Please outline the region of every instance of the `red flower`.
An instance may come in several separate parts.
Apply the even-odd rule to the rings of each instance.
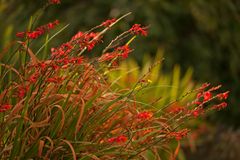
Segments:
[[[32,75],[31,75],[28,80],[30,83],[35,83],[36,82],[39,75],[40,74],[36,73]]]
[[[197,98],[199,99],[203,94],[201,92],[197,94]]]
[[[206,83],[202,84],[202,85],[199,90],[203,90],[210,86],[210,83]]]
[[[25,98],[26,93],[29,89],[29,87],[28,86],[24,87],[25,86],[19,86],[18,89],[17,93],[18,91],[18,96],[21,100],[24,96]]]
[[[11,109],[12,107],[12,105],[8,104],[3,104],[5,105],[0,105],[0,112],[4,112]]]
[[[34,32],[29,32],[27,33],[27,37],[31,39],[35,39],[39,37],[42,33],[39,31],[32,31]]]
[[[51,66],[55,71],[61,68],[56,64],[52,64]]]
[[[199,105],[201,105],[203,103],[199,101],[195,101],[194,104]]]
[[[120,56],[125,59],[127,58],[130,52],[130,49],[128,45],[123,45],[125,46],[118,47],[116,50],[120,52],[121,52]]]
[[[110,19],[105,21],[100,25],[103,26],[108,27],[117,20],[114,18],[112,19]]]
[[[212,109],[216,109],[219,110],[223,109],[227,107],[227,103],[225,102],[223,102],[217,105],[212,106],[211,110]]]
[[[45,25],[38,27],[35,31],[25,32],[27,33],[23,32],[19,32],[18,35],[17,33],[18,37],[21,37],[25,35],[26,34],[29,39],[35,39],[42,35],[43,34],[47,31],[49,31],[51,29],[55,28],[55,26],[59,24],[59,21],[57,20],[53,21],[55,22],[51,22]]]
[[[217,96],[220,100],[224,99],[225,101],[228,97],[229,93],[229,91],[222,93],[217,95]]]
[[[36,67],[37,67],[42,71],[43,71],[47,68],[47,64],[45,62],[41,62],[39,63],[38,63]]]
[[[131,30],[128,30],[137,35],[141,34],[143,36],[147,36],[148,32],[147,34],[146,28],[142,28],[140,24],[135,24],[132,26],[133,27],[129,29]]]
[[[69,42],[62,44],[60,47],[56,48],[51,48],[51,53],[52,57],[59,58],[59,57],[68,55],[72,50],[74,48],[72,44]]]
[[[48,29],[53,29],[54,28],[54,24],[52,23],[48,23],[50,24],[47,24]]]
[[[96,43],[96,41],[93,41],[87,44],[87,50],[90,51],[93,49]]]
[[[69,61],[69,63],[81,64],[83,61],[83,57],[81,56],[82,57],[71,58]]]
[[[109,61],[119,56],[117,55],[119,54],[113,53],[106,53],[104,54],[99,58],[99,62]]]
[[[18,32],[17,34],[16,32],[16,37],[23,38],[25,36],[25,32]]]
[[[114,142],[118,143],[122,143],[126,142],[128,138],[126,136],[122,135],[120,135],[120,136],[112,138],[108,138],[110,139],[106,140],[110,143],[114,143]]]
[[[207,91],[209,92],[205,92],[203,95],[204,99],[204,101],[207,101],[211,99],[212,97],[212,96],[211,92]]]
[[[92,32],[88,33],[78,32],[77,34],[72,37],[71,42],[75,42],[75,43],[79,44],[80,49],[85,49],[83,48],[87,47],[88,51],[92,50],[97,43],[98,43],[101,38],[102,37],[95,38],[99,35],[96,33]]]
[[[109,138],[107,141],[110,143],[114,143],[115,142],[115,138]]]
[[[60,0],[49,0],[49,3],[52,4],[60,4],[61,3]]]
[[[76,58],[76,59],[75,63],[80,64],[83,62],[83,57],[80,57]]]
[[[117,139],[115,141],[118,143],[123,143],[127,141],[127,137],[123,135],[121,135],[115,138]]]
[[[175,137],[176,140],[180,140],[184,137],[187,136],[187,135],[189,131],[188,129],[184,129],[176,132],[172,132],[168,135],[171,137]]]
[[[82,37],[84,34],[83,32],[79,32],[73,36],[71,40],[76,40]]]
[[[53,23],[55,24],[53,25],[58,25],[60,23],[59,20],[55,20]]]
[[[63,77],[51,77],[53,78],[48,78],[46,81],[50,83],[58,83],[58,84],[62,82],[64,79]]]
[[[146,111],[139,113],[137,116],[138,119],[145,119],[143,120],[149,119],[153,116],[152,112],[149,112]]]
[[[127,58],[131,50],[130,49],[128,45],[123,45],[125,46],[121,46],[117,48],[111,53],[106,53],[99,58],[99,60],[100,62],[107,61],[111,60],[118,57],[122,57],[123,59]]]
[[[204,110],[200,108],[200,109],[193,110],[191,113],[191,115],[195,118],[196,118],[201,114],[205,111]]]

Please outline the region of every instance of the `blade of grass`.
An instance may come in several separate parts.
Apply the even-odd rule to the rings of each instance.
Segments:
[[[44,48],[45,47],[46,47],[51,40],[64,30],[70,25],[68,24],[63,27],[57,32],[55,34],[45,41],[45,42],[39,49],[36,53],[37,56]]]

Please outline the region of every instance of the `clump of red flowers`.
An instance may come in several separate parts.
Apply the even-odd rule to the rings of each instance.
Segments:
[[[94,32],[87,33],[81,32],[79,32],[73,36],[69,42],[64,43],[60,46],[56,48],[51,48],[51,54],[52,58],[61,58],[65,57],[74,50],[76,53],[78,51],[84,50],[85,48],[89,51],[91,51],[95,46],[98,42],[100,42],[101,37],[97,35],[99,34]],[[80,61],[79,60],[78,58],[78,64]],[[74,49],[77,49],[75,50]]]
[[[130,52],[130,49],[128,45],[124,45],[124,46],[119,47],[115,50],[121,53],[118,55],[125,59],[127,58]]]
[[[88,51],[91,51],[98,42],[100,41],[101,37],[98,37],[98,33],[93,32],[87,33],[79,32],[74,36],[72,37],[71,41],[72,41],[77,44],[79,45],[80,49],[85,49],[83,48],[87,47]]]
[[[16,32],[16,37],[20,38],[24,38],[25,36],[25,32],[18,32],[17,34]]]
[[[226,100],[228,98],[229,92],[229,91],[226,92],[218,94],[219,101],[220,100]]]
[[[115,59],[119,57],[123,57],[121,58],[126,59],[131,51],[131,49],[128,45],[124,45],[124,46],[117,47],[113,52],[103,54],[99,59],[100,62],[107,61],[109,61]]]
[[[213,93],[215,92],[221,88],[221,85],[215,86],[216,87],[207,88],[211,85],[209,83],[205,83],[198,89],[197,90],[198,92],[195,100],[183,107],[179,105],[172,104],[166,111],[177,116],[179,116],[179,118],[182,116],[189,116],[195,118],[196,118],[202,115],[208,111],[209,110],[220,110],[225,108],[226,106],[227,108],[227,103],[222,101],[227,99],[229,94],[229,91],[228,91],[221,93]],[[211,105],[211,103],[214,99],[214,102],[220,101],[219,104],[214,105],[211,107],[207,107],[207,105]]]
[[[57,20],[53,21],[55,22],[51,22],[45,25],[39,27],[33,31],[25,32],[20,32],[16,33],[16,36],[20,38],[22,38],[26,36],[27,36],[27,38],[31,39],[35,39],[42,35],[46,32],[47,32],[52,29],[56,27],[59,23],[59,21]]]
[[[103,22],[101,25],[102,26],[108,27],[115,22],[116,22],[116,19],[114,17],[113,19],[109,19]]]
[[[17,95],[20,99],[24,98],[26,94],[29,89],[29,87],[27,86],[20,85],[19,87],[18,85]]]
[[[184,137],[186,137],[190,130],[188,129],[182,129],[182,130],[174,132],[169,133],[170,138],[171,137],[174,137],[178,142],[180,140]]]
[[[51,56],[55,58],[63,57],[67,55],[72,51],[73,47],[74,46],[70,43],[72,42],[66,42],[68,43],[63,43],[60,47],[56,48],[51,48]]]
[[[189,110],[188,113],[194,117],[196,118],[197,117],[201,114],[202,114],[207,110],[220,110],[225,108],[226,106],[227,108],[227,103],[225,102],[221,102],[218,104],[211,106],[213,107],[208,108],[204,107],[207,103],[209,103],[213,100],[215,99],[219,101],[225,100],[228,98],[229,92],[230,91],[228,91],[221,93],[214,94],[214,91],[217,91],[221,86],[222,85],[215,86],[217,87],[211,87],[210,89],[206,89],[211,85],[208,83],[204,83],[199,90],[200,91],[197,95],[196,99],[193,104],[197,105],[193,110]]]
[[[194,110],[191,112],[191,115],[195,118],[199,117],[200,115],[204,113],[204,110],[202,108],[198,108]]]
[[[125,143],[128,139],[125,135],[121,135],[116,137],[110,138],[107,140],[109,143]]]
[[[118,54],[113,52],[114,53],[106,53],[101,56],[98,61],[100,62],[109,61],[114,59],[118,57]]]
[[[137,116],[138,119],[145,120],[152,118],[153,114],[154,113],[147,111],[143,111],[145,112],[138,113]]]
[[[206,84],[203,84],[199,90],[200,91],[197,95],[195,102],[196,105],[200,105],[201,106],[206,103],[212,100],[213,99],[218,98],[220,100],[226,100],[228,98],[229,92],[230,91],[227,91],[223,93],[219,93],[214,96],[213,93],[213,92],[217,90],[222,86],[220,85],[211,88],[206,91],[204,91],[206,88],[210,86],[210,84],[208,83],[204,83]]]
[[[2,104],[4,105],[0,105],[0,112],[4,112],[11,109],[12,107],[12,105],[8,104]]]
[[[207,91],[209,92],[204,92],[203,96],[204,98],[203,102],[204,101],[207,101],[211,99],[212,97],[212,96],[211,92]]]
[[[147,36],[148,33],[147,32],[146,27],[141,27],[141,25],[139,24],[135,24],[130,28],[129,32],[130,31],[134,34],[139,35],[139,34],[143,36]]]
[[[37,72],[33,74],[29,77],[28,81],[31,83],[36,83],[36,82],[38,79],[40,74]]]
[[[54,83],[59,84],[65,79],[62,77],[50,77],[52,78],[48,78],[46,81],[50,83]]]
[[[225,102],[223,102],[217,105],[213,105],[211,109],[214,109],[219,110],[223,109],[227,107],[227,103]]]

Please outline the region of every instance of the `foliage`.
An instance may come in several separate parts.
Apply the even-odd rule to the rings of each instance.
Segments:
[[[146,82],[141,83],[137,88],[141,89],[136,96],[136,99],[140,99],[143,102],[147,103],[151,102],[155,104],[156,106],[160,107],[166,105],[179,98],[185,96],[183,95],[197,87],[195,85],[192,81],[192,75],[193,71],[190,67],[187,72],[181,77],[180,67],[177,64],[173,69],[172,75],[170,74],[164,74],[162,68],[162,61],[164,61],[163,56],[163,50],[159,48],[159,49],[154,60],[146,54],[141,63],[145,65],[142,69],[134,59],[128,59],[122,62],[116,70],[112,70],[107,73],[109,81],[114,83],[110,84],[116,88],[132,88],[135,82],[143,75],[147,73],[152,64],[157,64],[146,77]],[[190,99],[193,99],[195,95],[186,97],[183,103],[184,103]]]
[[[221,124],[226,123],[233,125],[239,126],[238,118],[240,113],[239,106],[240,101],[238,97],[240,89],[238,84],[240,80],[239,77],[240,69],[238,63],[240,59],[239,54],[240,49],[238,44],[240,35],[239,29],[240,25],[239,17],[240,13],[240,2],[237,0],[221,0],[217,1],[199,0],[170,1],[166,0],[151,0],[147,1],[143,0],[133,1],[122,0],[108,1],[95,0],[89,1],[83,1],[65,0],[55,8],[47,9],[45,18],[40,20],[41,24],[51,21],[55,18],[55,15],[59,15],[61,22],[67,19],[71,26],[67,33],[63,33],[60,35],[68,38],[80,29],[85,30],[90,27],[97,25],[97,22],[102,21],[107,17],[116,17],[123,13],[130,11],[134,13],[126,19],[126,23],[122,23],[114,29],[108,39],[110,40],[121,31],[125,30],[131,26],[132,20],[146,24],[151,24],[149,36],[145,39],[140,39],[133,45],[137,53],[143,53],[148,52],[155,54],[156,48],[162,47],[165,51],[166,60],[164,64],[164,70],[171,71],[173,66],[177,63],[181,65],[184,72],[190,66],[194,68],[194,78],[201,82],[210,81],[217,84],[222,83],[226,89],[230,89],[232,92],[229,102],[232,107],[226,110],[215,119],[222,120]],[[0,48],[5,48],[8,43],[14,38],[11,35],[17,31],[24,30],[24,25],[30,15],[34,14],[39,5],[46,2],[41,0],[36,1],[28,0],[23,1],[9,0],[2,0],[0,7],[0,21],[5,23],[0,23],[0,44]],[[61,39],[50,42],[50,46],[58,45],[64,42]],[[136,54],[135,56],[140,62],[142,58],[142,54]],[[139,43],[146,45],[136,45]]]
[[[19,39],[12,42],[7,50],[3,51],[5,60],[1,62],[0,101],[0,159],[34,159],[38,158],[45,159],[111,159],[116,158],[123,159],[140,158],[149,159],[158,158],[175,159],[180,149],[179,140],[188,135],[189,129],[183,126],[188,120],[199,117],[210,111],[223,109],[228,105],[223,101],[227,99],[228,92],[220,93],[216,91],[222,86],[212,87],[207,83],[196,89],[190,91],[181,97],[174,100],[161,108],[156,108],[154,103],[146,105],[136,100],[137,94],[145,88],[137,86],[144,85],[158,63],[151,65],[148,71],[138,79],[133,87],[114,90],[111,83],[107,82],[105,73],[118,66],[119,61],[126,59],[132,51],[130,45],[138,35],[147,36],[147,27],[136,24],[113,39],[102,51],[102,55],[89,58],[83,54],[90,53],[95,53],[95,48],[102,42],[106,32],[110,30],[113,26],[129,14],[123,16],[117,19],[110,19],[85,32],[78,32],[68,41],[49,51],[46,47],[50,40],[54,39],[68,26],[64,26],[46,40],[38,50],[34,51],[31,47],[37,38],[57,28],[59,21],[54,21],[36,28],[35,23],[40,17],[37,13],[30,20],[28,28],[16,34]],[[43,13],[50,5],[59,4],[60,0],[50,0],[38,13]],[[197,96],[187,102],[181,101],[187,96],[197,92]],[[183,106],[169,107],[171,103],[184,102]],[[37,54],[43,54],[45,58],[40,59]],[[176,139],[178,144],[172,144]]]

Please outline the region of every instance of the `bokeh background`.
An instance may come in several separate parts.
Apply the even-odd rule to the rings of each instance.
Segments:
[[[216,128],[211,134],[211,136],[207,135],[207,140],[199,146],[195,152],[186,151],[187,159],[202,159],[202,156],[210,155],[203,159],[233,159],[240,158],[240,135],[239,131],[240,125],[240,26],[240,0],[138,0],[62,0],[61,5],[57,5],[46,9],[44,13],[39,20],[38,24],[41,25],[58,18],[63,25],[70,24],[67,30],[62,32],[56,40],[50,42],[54,47],[68,39],[78,31],[85,31],[99,24],[103,21],[109,18],[118,17],[129,12],[133,13],[111,31],[110,32],[109,40],[114,37],[119,33],[130,28],[133,23],[140,23],[146,25],[150,25],[148,38],[138,38],[134,43],[135,52],[131,55],[140,62],[144,54],[148,54],[154,57],[155,54],[160,47],[164,52],[165,61],[164,59],[163,69],[166,73],[171,72],[175,64],[179,64],[184,72],[191,66],[194,70],[194,74],[193,81],[198,83],[207,82],[214,84],[222,84],[225,90],[231,90],[228,102],[228,108],[212,115],[208,117],[208,122]],[[6,48],[11,41],[16,39],[14,33],[25,30],[32,14],[36,14],[36,11],[47,2],[43,0],[26,0],[22,1],[12,0],[0,0],[0,51]],[[39,44],[34,44],[34,46],[39,48]]]

